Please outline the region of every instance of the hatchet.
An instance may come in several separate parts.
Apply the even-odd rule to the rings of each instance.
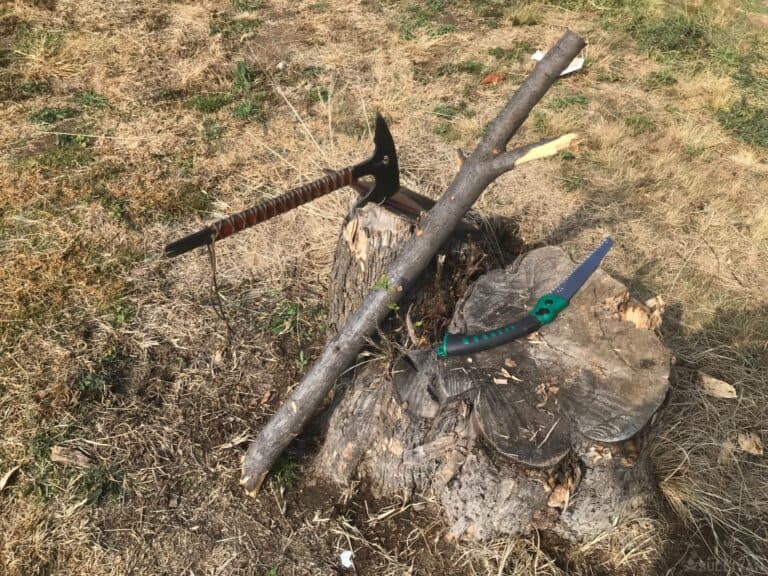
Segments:
[[[284,194],[222,219],[199,231],[167,245],[164,250],[165,257],[173,257],[226,238],[233,234],[277,216],[343,187],[356,184],[358,179],[365,176],[372,176],[375,182],[371,188],[354,186],[362,194],[355,207],[359,208],[370,202],[383,203],[392,198],[400,190],[398,161],[394,142],[385,120],[381,115],[377,113],[374,140],[375,148],[372,156],[363,162],[337,170],[328,170],[324,177],[290,190]],[[403,211],[408,208],[411,212],[415,210],[413,203],[407,203],[405,208],[395,201]]]

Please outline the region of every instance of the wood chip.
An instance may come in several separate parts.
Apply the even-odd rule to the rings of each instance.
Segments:
[[[510,382],[506,379],[502,378],[494,378],[493,380],[494,384],[501,385],[505,385],[509,383]]]
[[[517,363],[513,360],[510,358],[508,358],[504,360],[504,365],[508,368],[515,368],[517,367]]]
[[[644,304],[631,299],[619,312],[620,318],[625,321],[633,323],[637,328],[644,329],[655,329],[661,326],[662,321],[661,314],[658,310],[653,310]]]
[[[762,456],[764,452],[760,437],[755,432],[750,432],[746,433],[738,433],[738,442],[739,446],[743,451],[756,456]]]
[[[730,440],[725,440],[721,445],[717,460],[718,465],[728,465],[733,463],[736,459],[734,454],[736,449],[736,446],[734,442]]]
[[[90,468],[95,464],[90,457],[80,450],[76,448],[60,445],[52,446],[51,453],[51,460],[52,462],[66,466],[71,466],[81,468]]]
[[[410,338],[414,345],[418,346],[420,341],[416,333],[415,328],[411,316],[411,310],[414,305],[410,305],[408,310],[406,314],[406,325],[408,334]]]
[[[547,505],[551,508],[566,508],[570,495],[567,486],[561,484],[554,487],[548,498]]]
[[[704,393],[711,397],[723,399],[733,399],[737,398],[737,392],[733,385],[703,372],[699,371],[698,373],[699,379],[699,385]]]
[[[4,474],[0,480],[0,493],[4,490],[8,483],[14,475],[21,467],[21,465],[17,465]]]

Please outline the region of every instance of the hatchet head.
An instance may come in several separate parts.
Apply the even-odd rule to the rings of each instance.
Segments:
[[[358,202],[356,206],[358,208],[369,202],[382,203],[396,193],[399,188],[399,166],[394,141],[385,120],[381,115],[377,113],[374,139],[375,149],[373,155],[367,160],[353,167],[353,177],[357,179],[363,176],[373,176],[375,182],[373,186]]]

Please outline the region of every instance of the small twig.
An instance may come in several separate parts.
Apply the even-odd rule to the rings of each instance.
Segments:
[[[98,139],[125,140],[134,140],[153,141],[157,141],[157,138],[153,139],[137,136],[132,137],[128,136],[110,136],[102,134],[93,134],[77,133],[54,131],[38,131],[37,135],[58,135],[89,138]]]
[[[541,442],[537,445],[537,449],[540,449],[543,445],[547,441],[560,420],[559,418],[558,418],[551,427],[546,435]]]
[[[323,159],[326,164],[331,164],[326,156],[322,147],[318,143],[296,109],[288,99],[277,83],[273,81],[273,86],[278,93],[283,99],[290,109],[295,117],[298,121],[307,135],[320,153]]]
[[[233,330],[223,305],[223,303],[217,279],[217,268],[215,246],[215,241],[209,244],[208,248],[212,272],[212,286],[218,306],[213,306],[221,320],[223,320],[227,328],[226,341],[226,347],[227,351],[231,351],[231,346]]]

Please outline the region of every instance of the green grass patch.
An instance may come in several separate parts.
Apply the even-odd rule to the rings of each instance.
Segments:
[[[187,97],[187,93],[184,89],[166,88],[162,88],[155,93],[152,98],[156,102],[169,102],[178,101],[183,99]]]
[[[280,303],[271,315],[269,319],[269,330],[274,335],[280,335],[288,333],[297,333],[299,330],[299,318],[302,306],[298,301],[293,301],[287,300]]]
[[[430,37],[438,37],[455,31],[454,26],[446,20],[445,8],[446,4],[445,0],[426,0],[428,1],[416,4],[412,4],[406,7],[400,23],[400,37],[404,40],[413,40],[418,37],[422,33]]]
[[[647,52],[655,54],[661,57],[674,58],[682,56],[689,57],[705,56],[711,43],[711,39],[709,33],[700,20],[685,14],[677,14],[661,19],[655,19],[639,13],[630,24],[628,30],[640,48]]]
[[[458,106],[454,106],[449,104],[441,104],[433,109],[433,113],[440,118],[451,120],[457,115],[462,112],[462,107]],[[463,106],[466,108],[466,105]]]
[[[738,86],[743,89],[745,93],[764,102],[768,103],[768,75],[765,74],[755,73],[754,67],[762,62],[766,69],[768,69],[768,53],[764,56],[758,52],[754,52],[750,57],[742,59],[735,67],[735,71],[732,75]]]
[[[211,94],[202,94],[191,97],[187,101],[187,106],[201,113],[206,114],[214,113],[231,103],[232,97],[226,93],[213,93]]]
[[[668,70],[658,70],[650,73],[643,78],[642,83],[643,88],[647,90],[653,90],[658,88],[671,86],[679,82],[672,72]]]
[[[107,98],[92,91],[77,92],[72,99],[74,103],[84,108],[104,108],[107,104]]]
[[[97,360],[93,369],[82,373],[75,379],[73,385],[81,402],[102,402],[108,393],[118,393],[122,391],[126,374],[129,369],[130,357],[121,346],[114,344],[107,347]],[[112,326],[118,328],[127,324],[135,318],[136,310],[134,305],[123,298],[118,298],[107,304],[105,312]]]
[[[656,126],[652,119],[644,115],[636,115],[625,118],[625,124],[630,130],[631,135],[636,136],[656,130]]]
[[[503,13],[505,19],[515,26],[529,26],[539,24],[542,20],[542,10],[540,6],[535,4],[518,4],[506,8]]]
[[[317,78],[322,74],[324,70],[322,66],[312,65],[311,66],[307,66],[302,69],[302,74],[308,78]]]
[[[579,106],[583,107],[588,105],[589,100],[584,94],[569,94],[567,95],[553,98],[549,103],[549,107],[556,109],[561,109],[573,106]]]
[[[79,377],[75,382],[75,388],[78,392],[79,397],[81,401],[97,401],[102,399],[107,389],[107,383],[101,375],[95,374],[89,374]]]
[[[316,86],[311,88],[309,92],[309,98],[310,102],[315,103],[321,102],[326,103],[329,101],[330,95],[328,90],[324,87],[320,87]]]
[[[31,122],[52,124],[67,119],[77,117],[81,113],[79,109],[68,107],[45,107],[30,114],[29,119]]]
[[[137,311],[135,304],[127,299],[120,299],[111,303],[110,308],[110,316],[109,321],[113,328],[118,329],[123,327],[130,323],[136,317]]]
[[[206,212],[210,210],[212,203],[212,198],[197,183],[187,182],[179,186],[175,202],[175,206],[179,209],[174,211],[183,214],[191,212]]]
[[[717,112],[717,119],[721,126],[733,135],[737,139],[751,145],[763,148],[768,148],[768,107],[751,104],[746,97]]]
[[[233,90],[237,92],[246,92],[251,89],[253,83],[258,77],[257,72],[252,68],[250,64],[245,61],[240,61],[236,63],[233,73],[232,84]]]
[[[565,187],[568,192],[572,192],[583,189],[586,185],[586,181],[583,175],[577,174],[569,174],[565,175],[563,179]]]
[[[439,66],[436,70],[436,75],[440,77],[450,76],[457,74],[461,74],[480,75],[486,72],[486,67],[481,62],[473,60],[469,60],[457,63],[446,63]]]
[[[97,184],[94,188],[88,200],[97,202],[109,213],[111,217],[118,221],[129,222],[130,220],[128,205],[125,199],[116,197],[102,184]]]
[[[460,115],[471,117],[473,114],[465,101],[461,101],[458,105],[443,103],[435,107],[432,111],[440,121],[433,127],[433,133],[451,142],[456,140],[460,137],[453,124],[453,120]]]
[[[231,3],[234,8],[239,11],[245,11],[250,12],[255,11],[259,9],[263,6],[263,0],[231,0]]]
[[[512,46],[507,48],[501,47],[494,47],[488,50],[488,54],[500,62],[509,63],[514,63],[519,61],[524,57],[532,55],[535,49],[532,45],[527,42],[515,42]]]
[[[220,139],[225,131],[225,127],[214,120],[210,118],[205,118],[202,124],[202,136],[205,141],[212,142]]]
[[[258,121],[262,123],[266,121],[264,106],[268,96],[267,91],[255,89],[263,84],[263,78],[261,73],[245,61],[241,61],[236,64],[233,72],[232,85],[233,93],[237,94],[243,98],[235,106],[232,111],[233,117],[246,121]]]
[[[81,500],[86,500],[89,505],[100,505],[110,501],[114,501],[118,500],[122,492],[122,475],[113,473],[102,466],[95,466],[86,470],[79,479],[76,489],[76,497]]]
[[[542,111],[534,111],[532,119],[532,127],[535,133],[544,136],[549,136],[552,130],[551,121],[548,115]]]
[[[684,148],[686,155],[692,158],[703,156],[706,151],[706,146],[702,145],[698,145],[686,144]]]
[[[234,107],[232,113],[235,118],[245,121],[257,121],[262,123],[267,119],[264,110],[264,103],[267,96],[263,93],[255,93],[250,96],[245,98]]]
[[[271,482],[286,489],[293,488],[300,477],[300,465],[292,455],[282,454],[277,460],[273,466],[271,472]]]
[[[59,170],[84,166],[92,162],[93,157],[89,149],[79,145],[72,145],[62,144],[65,138],[57,137],[57,145],[49,150],[39,154],[20,159],[16,166],[23,169],[37,166],[44,169]],[[75,137],[71,137],[73,141]]]
[[[42,95],[48,94],[53,90],[49,82],[45,80],[34,80],[32,81],[15,83],[14,86],[15,90],[14,90],[16,98],[20,100]]]
[[[23,55],[33,53],[41,54],[48,57],[54,56],[60,53],[64,43],[64,32],[60,30],[47,29],[36,26],[28,22],[20,22],[16,27],[12,43],[13,49],[18,53]]]
[[[70,425],[58,425],[49,427],[41,426],[42,430],[35,435],[28,443],[27,450],[32,459],[31,466],[32,483],[31,488],[32,492],[38,501],[47,502],[61,491],[61,484],[58,480],[58,475],[51,461],[51,451],[52,447],[72,438],[73,430]]]
[[[221,34],[224,38],[231,39],[242,37],[256,30],[261,24],[260,20],[253,18],[232,18],[226,15],[222,15],[214,18],[210,25],[209,30],[211,35]]]

